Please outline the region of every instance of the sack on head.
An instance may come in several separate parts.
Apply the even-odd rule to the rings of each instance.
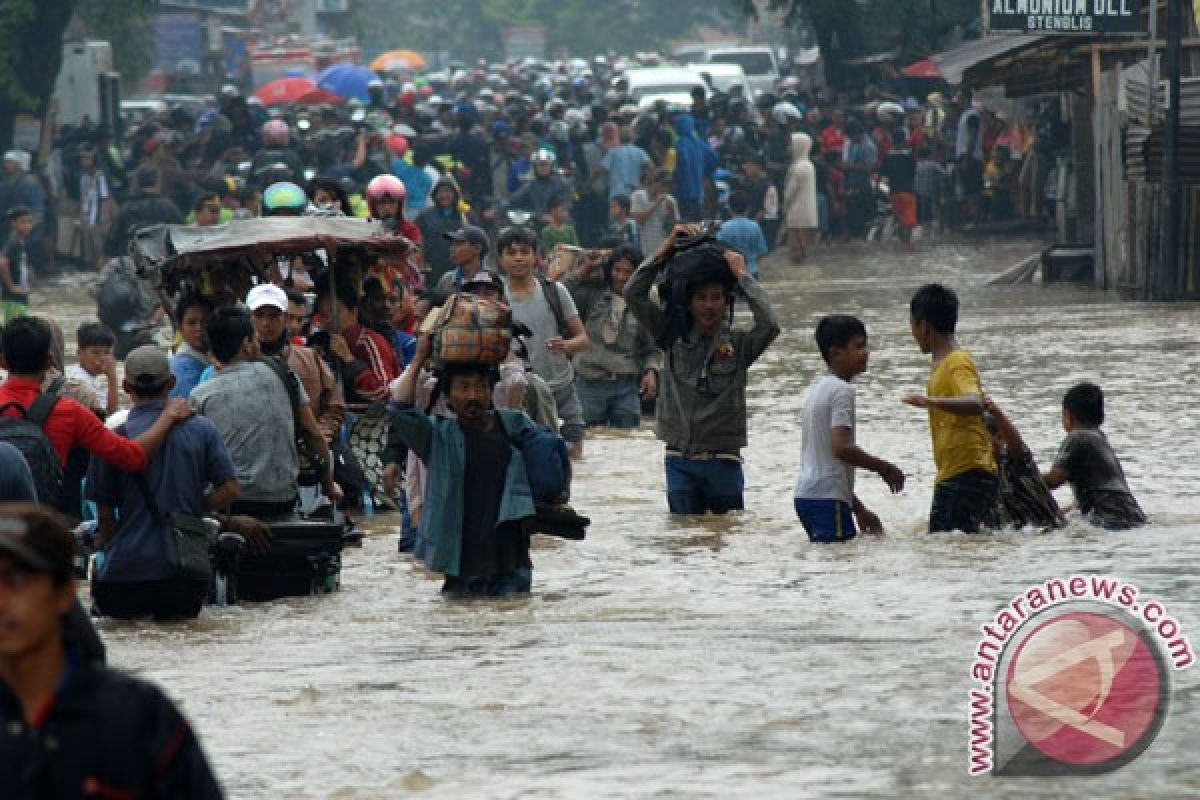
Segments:
[[[512,337],[512,315],[509,306],[497,301],[466,294],[457,294],[443,306],[433,336],[433,356],[436,363],[477,363],[498,365],[507,358]]]

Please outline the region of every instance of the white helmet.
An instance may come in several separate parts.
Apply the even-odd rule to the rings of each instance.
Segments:
[[[532,154],[531,163],[547,163],[552,165],[556,163],[557,159],[556,154],[551,150],[547,148],[540,148]]]

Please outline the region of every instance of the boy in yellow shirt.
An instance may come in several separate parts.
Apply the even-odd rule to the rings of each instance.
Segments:
[[[928,382],[926,395],[908,394],[901,399],[911,406],[928,409],[937,475],[930,517],[930,532],[954,531],[977,532],[984,516],[996,503],[998,488],[998,471],[989,434],[983,419],[984,405],[980,378],[971,355],[958,347],[955,337],[958,314],[958,298],[953,291],[939,284],[927,284],[915,293],[910,304],[910,321],[912,334],[922,352],[933,355],[933,366]]]

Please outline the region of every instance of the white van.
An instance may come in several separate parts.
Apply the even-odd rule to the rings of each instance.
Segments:
[[[692,104],[691,92],[696,88],[704,89],[706,93],[710,90],[702,77],[692,70],[676,67],[629,69],[621,75],[628,81],[629,93],[633,101],[642,109],[650,108],[661,99],[673,110],[688,110]]]
[[[744,98],[751,99],[752,91],[742,67],[736,64],[712,63],[690,64],[688,68],[704,79],[712,92],[730,94],[735,87],[740,87]]]
[[[745,47],[713,48],[708,51],[707,62],[715,64],[737,64],[743,69],[752,93],[756,95],[760,93],[773,91],[776,84],[782,79],[775,51],[769,46],[749,46]]]

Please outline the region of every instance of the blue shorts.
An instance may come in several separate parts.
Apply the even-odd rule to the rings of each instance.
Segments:
[[[853,539],[857,534],[852,507],[843,501],[834,499],[817,499],[795,498],[794,503],[796,512],[811,540],[817,543],[836,543]]]

